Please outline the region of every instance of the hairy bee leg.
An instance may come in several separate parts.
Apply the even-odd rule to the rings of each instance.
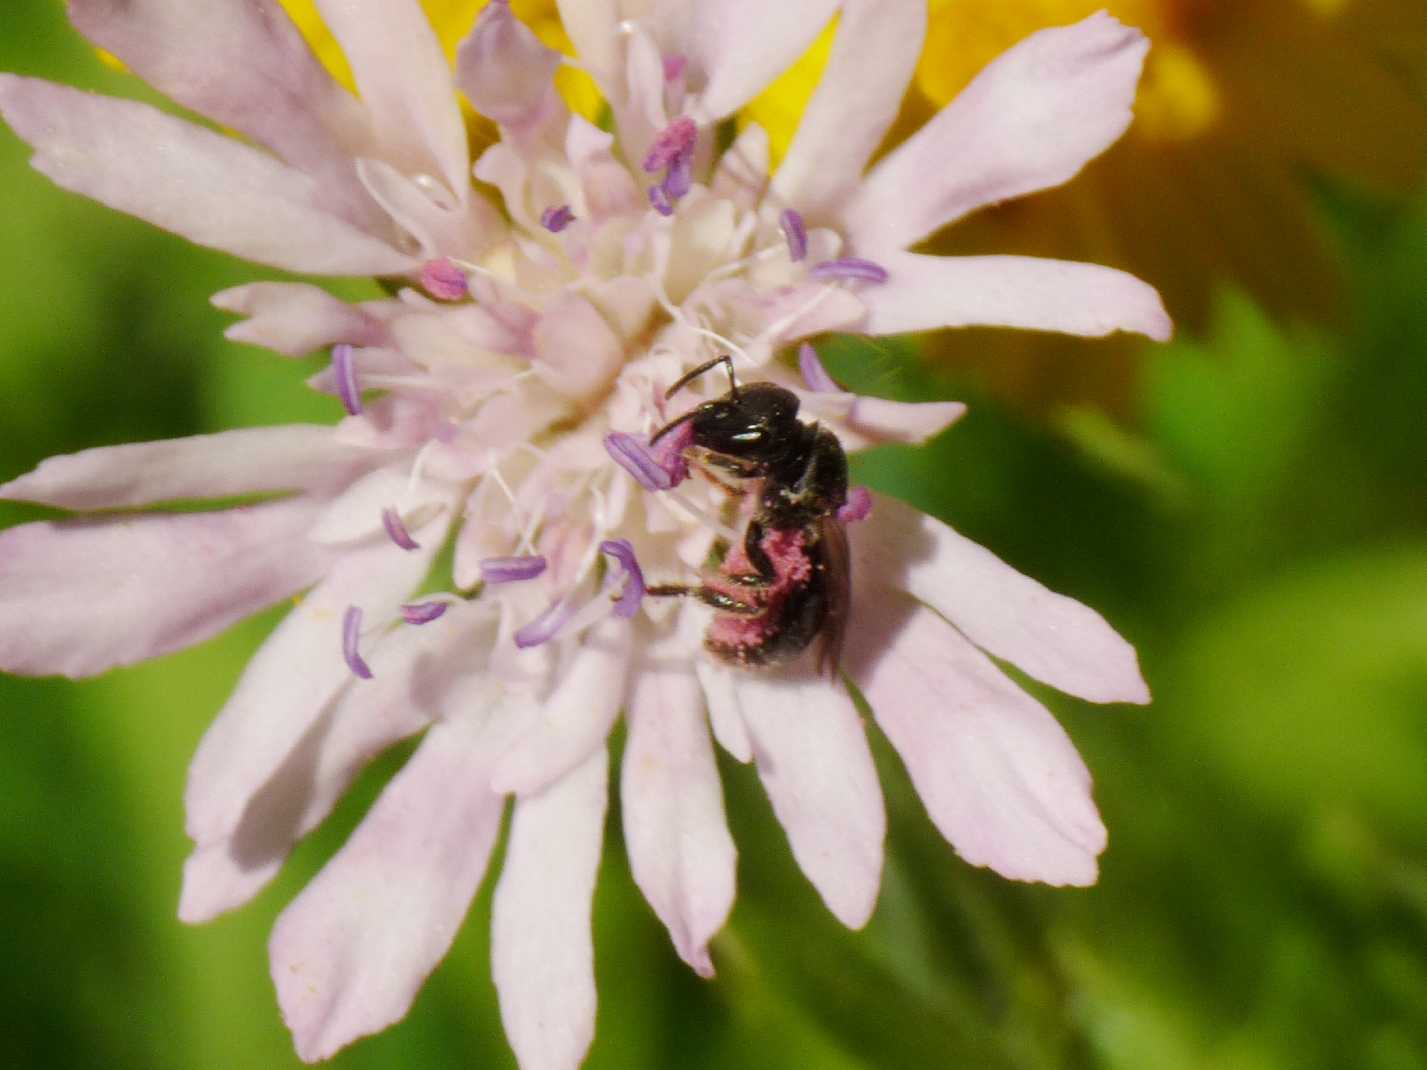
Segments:
[[[778,579],[776,568],[762,546],[764,531],[763,526],[756,517],[748,523],[744,539],[744,554],[756,572],[750,573],[729,574],[727,578],[738,585],[753,588],[764,588],[774,585]]]
[[[702,585],[675,585],[668,584],[648,586],[645,590],[645,595],[657,597],[693,597],[717,610],[744,615],[755,616],[763,612],[764,608],[739,601],[724,593]]]

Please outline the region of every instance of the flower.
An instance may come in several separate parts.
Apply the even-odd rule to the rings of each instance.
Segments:
[[[961,416],[956,403],[898,404],[841,391],[806,345],[796,375],[774,356],[833,329],[881,334],[983,322],[1100,336],[1121,328],[1164,338],[1170,325],[1152,288],[1109,268],[1011,257],[938,258],[908,251],[923,236],[986,203],[1063,182],[1124,131],[1146,43],[1107,15],[1035,35],[1005,55],[917,136],[866,171],[911,76],[926,18],[920,1],[672,4],[624,21],[611,6],[564,5],[564,25],[613,112],[616,136],[571,113],[553,85],[562,63],[499,2],[488,6],[449,67],[414,0],[328,0],[321,10],[350,64],[360,100],[338,88],[271,0],[224,4],[196,19],[180,0],[72,0],[71,17],[91,39],[180,103],[247,137],[247,143],[131,103],[0,75],[0,110],[55,182],[217,248],[295,272],[384,275],[395,296],[349,305],[306,283],[261,282],[219,293],[216,304],[246,317],[229,334],[289,356],[331,346],[331,366],[312,381],[348,412],[334,428],[292,425],[93,450],[48,460],[0,494],[87,515],[0,533],[0,666],[13,672],[86,676],[201,641],[246,614],[300,593],[298,603],[258,652],[200,746],[190,773],[182,918],[197,923],[243,904],[274,877],[295,841],[322,822],[364,764],[395,741],[425,735],[348,841],[278,920],[269,949],[279,1002],[302,1058],[319,1059],[400,1019],[447,949],[485,872],[508,797],[514,812],[494,901],[493,970],[508,1035],[523,1066],[576,1066],[592,1041],[595,1002],[589,911],[607,799],[607,736],[622,711],[629,727],[621,777],[625,837],[634,878],[685,960],[703,976],[714,972],[708,945],[733,905],[735,860],[710,738],[758,772],[802,870],[839,920],[860,927],[876,903],[885,817],[863,725],[845,682],[801,664],[750,672],[706,654],[699,636],[749,635],[695,600],[666,597],[725,545],[724,586],[757,499],[722,479],[682,412],[725,387],[689,371],[725,353],[730,375],[779,385],[846,448],[927,438]],[[1148,701],[1133,650],[1096,613],[1025,578],[937,520],[832,479],[818,518],[848,526],[854,608],[842,664],[900,754],[937,827],[966,859],[1015,879],[1091,884],[1105,839],[1084,765],[1051,714],[1007,679],[991,657],[1088,701]],[[750,127],[719,152],[717,129],[801,51],[836,11],[842,20],[828,72],[780,169],[769,179],[767,135]],[[812,566],[808,529],[772,531],[778,581],[759,598],[788,598]],[[501,128],[471,169],[456,90]],[[199,512],[122,512],[167,502],[261,496],[258,504]],[[446,545],[453,546],[451,590],[416,594]]]

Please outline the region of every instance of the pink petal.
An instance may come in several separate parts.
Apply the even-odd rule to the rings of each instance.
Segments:
[[[58,185],[182,235],[192,241],[275,267],[314,274],[383,275],[400,273],[416,266],[412,259],[353,226],[325,205],[314,180],[259,150],[135,102],[108,98],[37,80],[0,73],[0,111],[16,132],[37,150],[31,164]]]
[[[840,392],[830,393],[805,393],[803,411],[809,419],[814,416],[831,423],[846,450],[857,450],[888,442],[920,444],[949,427],[966,413],[966,405],[955,402],[902,403],[873,397]]]
[[[584,298],[572,294],[554,298],[547,306],[535,328],[534,339],[537,352],[534,366],[542,381],[565,397],[576,399],[587,398],[607,386],[626,361],[623,343],[592,304]]]
[[[384,158],[413,177],[422,172],[443,182],[459,204],[465,204],[470,196],[469,161],[465,129],[457,102],[453,73],[417,0],[317,0],[317,7],[348,60],[361,97],[370,114]]]
[[[753,757],[752,746],[739,704],[733,672],[705,658],[698,658],[695,663],[696,673],[705,695],[711,729],[720,746],[737,761],[747,764]]]
[[[214,294],[210,302],[219,309],[249,318],[229,326],[223,334],[231,340],[261,346],[290,357],[302,357],[337,343],[346,343],[361,347],[377,346],[386,341],[386,330],[379,320],[360,306],[342,301],[316,286],[297,283],[263,282],[234,287]]]
[[[559,54],[544,46],[505,3],[492,3],[483,10],[472,31],[462,43],[458,51],[457,82],[478,112],[507,127],[525,127],[535,121],[548,109],[553,92],[553,77],[561,62]]]
[[[623,624],[607,624],[588,633],[565,668],[558,686],[532,714],[523,736],[498,762],[490,779],[493,790],[529,795],[539,793],[585,761],[591,752],[602,745],[624,701],[630,629]]]
[[[866,255],[908,247],[943,226],[983,206],[1060,185],[1117,140],[1131,122],[1131,107],[1148,43],[1142,34],[1101,12],[1073,25],[1043,30],[1025,39],[990,64],[961,94],[914,135],[875,166],[847,204],[844,216],[851,242]]]
[[[594,1033],[596,1003],[591,926],[592,898],[601,852],[607,796],[608,758],[603,746],[588,757],[583,764],[541,794],[516,801],[501,878],[495,892],[492,923],[492,967],[506,1033],[522,1067],[537,1070],[578,1067],[587,1051]]]
[[[368,652],[375,678],[362,686],[347,689],[336,704],[329,705],[282,766],[249,802],[232,836],[197,848],[185,864],[179,917],[189,923],[203,923],[248,901],[274,877],[295,842],[325,820],[357,775],[385,748],[422,730],[443,715],[469,716],[489,705],[492,690],[481,659],[471,655],[495,637],[472,629],[492,631],[493,623],[459,606],[446,614],[437,629],[402,628]]]
[[[314,504],[303,498],[211,513],[142,515],[103,520],[26,524],[0,533],[0,668],[18,674],[84,677],[190,646],[216,635],[238,620],[288,597],[317,579],[329,556],[304,539],[315,513]]]
[[[788,836],[796,860],[833,914],[847,926],[856,930],[867,922],[875,905],[881,874],[885,820],[882,795],[860,717],[843,687],[818,677],[789,675],[778,677],[747,673],[736,678],[743,717],[751,737],[758,771],[777,817]]]
[[[1097,879],[1096,859],[1106,845],[1106,833],[1090,794],[1090,776],[1069,738],[1046,710],[1018,688],[983,655],[941,619],[906,596],[889,591],[861,600],[857,626],[849,635],[847,666],[869,701],[880,726],[904,760],[912,780],[937,828],[970,864],[988,866],[1006,878],[1086,886]]]
[[[339,214],[358,224],[371,225],[378,217],[352,172],[351,153],[366,137],[367,118],[361,105],[332,80],[280,6],[272,0],[200,5],[187,0],[69,0],[70,19],[91,41],[122,59],[129,68],[171,99],[268,147],[288,163],[317,177],[324,190],[341,206]]]
[[[866,332],[875,336],[961,326],[1002,326],[1101,337],[1118,330],[1132,331],[1163,342],[1171,336],[1172,324],[1154,287],[1124,272],[1094,264],[1015,256],[944,257],[898,252],[880,257],[891,278],[886,284],[866,288],[859,294],[867,310]]]
[[[706,945],[725,922],[734,900],[736,851],[726,823],[718,771],[701,711],[699,685],[687,666],[664,670],[647,665],[639,671],[630,704],[628,740],[622,763],[621,799],[626,845],[635,881],[672,936],[677,952],[700,976],[711,977],[715,973]]]
[[[269,945],[272,975],[285,1021],[292,1032],[298,1053],[306,1061],[324,1060],[359,1037],[378,1032],[404,1017],[422,984],[449,949],[485,871],[505,802],[489,790],[482,774],[491,754],[477,711],[462,711],[432,728],[416,753],[391,781],[346,844],[277,920]]]
[[[789,150],[772,183],[778,199],[816,220],[831,215],[861,180],[863,170],[897,115],[920,53],[927,21],[926,0],[849,0],[843,3],[836,37],[825,73],[800,122]]]
[[[127,508],[165,501],[215,499],[285,491],[330,491],[351,481],[376,460],[372,452],[337,442],[330,427],[318,425],[291,425],[237,430],[170,440],[102,447],[47,459],[31,472],[0,486],[0,498],[38,503],[71,510]]]
[[[732,200],[740,209],[749,210],[755,207],[764,194],[767,186],[771,152],[769,137],[761,126],[751,123],[741,130],[729,148],[719,158],[709,184],[710,190],[715,197]]]
[[[1097,612],[1070,598],[1055,593],[1002,562],[989,551],[962,536],[943,523],[893,499],[879,495],[870,520],[849,530],[854,575],[875,584],[907,591],[942,614],[974,643],[1046,684],[1093,702],[1149,702],[1149,691],[1139,671],[1135,651]]]
[[[688,30],[688,51],[692,66],[702,73],[706,80],[699,98],[699,110],[703,122],[719,120],[731,114],[759,93],[806,50],[828,22],[839,4],[834,0],[786,0],[772,5],[763,0],[706,0],[693,6],[691,23]]]
[[[395,618],[398,607],[424,577],[443,539],[435,537],[424,540],[422,550],[410,553],[382,540],[346,552],[334,562],[325,578],[298,603],[249,662],[232,696],[206,733],[190,767],[186,797],[188,836],[201,846],[229,838],[242,822],[251,799],[266,785],[353,678],[340,653],[341,621],[347,606],[359,605],[370,623]]]

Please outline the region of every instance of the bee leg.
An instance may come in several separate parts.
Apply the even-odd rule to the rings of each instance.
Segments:
[[[657,597],[693,597],[717,610],[742,615],[755,616],[763,612],[764,608],[739,601],[724,593],[704,585],[679,585],[668,584],[648,586],[645,590],[645,595]]]
[[[762,547],[764,529],[758,518],[749,521],[744,538],[744,555],[755,570],[753,573],[728,574],[727,578],[738,585],[753,588],[766,588],[775,584],[778,579],[775,566]]]

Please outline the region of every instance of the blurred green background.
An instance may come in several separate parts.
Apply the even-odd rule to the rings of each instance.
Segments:
[[[1087,404],[1028,413],[962,364],[926,365],[906,346],[830,346],[829,367],[854,386],[900,398],[957,397],[973,403],[971,416],[927,450],[884,449],[859,461],[859,478],[933,510],[1028,573],[1099,608],[1137,644],[1157,701],[1149,709],[1100,709],[1044,694],[1087,757],[1111,838],[1100,885],[1084,892],[1018,886],[962,864],[934,832],[894,755],[876,738],[890,814],[888,867],[878,912],[864,933],[844,932],[797,872],[751,770],[724,763],[730,816],[741,857],[738,907],[714,947],[719,979],[702,983],[681,964],[632,884],[612,816],[595,910],[600,1010],[590,1067],[1427,1067],[1427,359],[1427,199],[1385,199],[1308,173],[1299,176],[1347,287],[1342,321],[1313,328],[1266,312],[1230,280],[1216,280],[1208,319],[1168,347],[1143,347],[1124,409],[1112,417]],[[270,614],[197,649],[83,684],[0,677],[0,947],[0,1035],[7,1067],[257,1068],[297,1066],[267,978],[265,939],[274,917],[353,826],[401,755],[385,760],[254,905],[196,930],[174,919],[183,857],[181,794],[188,755],[274,618]],[[212,291],[272,274],[211,254],[56,190],[25,167],[23,147],[1,132],[0,480],[58,452],[241,425],[337,418],[337,405],[300,387],[311,367],[224,342]],[[338,1056],[338,1068],[511,1066],[488,970],[489,889],[405,1023]],[[49,3],[21,0],[0,13],[0,67],[136,96],[144,91],[98,64]],[[0,505],[1,524],[39,518],[41,511]]]

